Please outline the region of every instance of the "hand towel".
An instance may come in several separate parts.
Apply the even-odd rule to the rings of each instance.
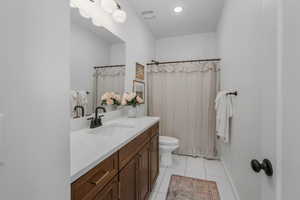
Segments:
[[[217,136],[218,136],[223,139],[224,143],[228,143],[230,139],[229,128],[230,130],[230,118],[233,117],[233,98],[235,98],[231,95],[228,95],[226,94],[233,91],[222,91],[218,93],[218,94],[215,101],[216,117],[216,128]]]
[[[71,117],[74,117],[75,115],[74,109],[77,104],[78,106],[78,92],[75,90],[71,90],[70,93],[70,105],[71,105],[70,109]]]
[[[85,110],[87,110],[88,100],[88,98],[87,91],[78,91],[78,104],[79,106],[83,106]]]

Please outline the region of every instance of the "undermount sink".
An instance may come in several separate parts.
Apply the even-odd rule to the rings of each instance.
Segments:
[[[98,134],[104,136],[113,136],[117,134],[121,134],[122,132],[127,131],[135,127],[131,125],[130,125],[115,123],[116,124],[111,124],[102,126],[98,128],[92,129],[90,129],[89,134]]]

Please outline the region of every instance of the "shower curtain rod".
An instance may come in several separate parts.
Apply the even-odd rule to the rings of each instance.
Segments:
[[[108,65],[106,66],[95,66],[94,69],[107,68],[121,67],[125,67],[125,65]]]
[[[220,58],[217,58],[213,59],[206,59],[192,60],[188,60],[176,61],[160,62],[153,60],[152,59],[152,63],[148,63],[147,65],[154,65],[165,64],[180,63],[196,62],[202,62],[217,61],[221,61],[221,59]]]

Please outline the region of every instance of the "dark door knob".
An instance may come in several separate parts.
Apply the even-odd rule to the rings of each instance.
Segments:
[[[256,160],[252,160],[251,162],[251,166],[253,170],[257,173],[258,173],[262,170],[264,170],[264,171],[266,175],[271,177],[272,175],[273,177],[273,169],[272,164],[269,159],[264,159],[262,163],[260,163],[260,162]]]

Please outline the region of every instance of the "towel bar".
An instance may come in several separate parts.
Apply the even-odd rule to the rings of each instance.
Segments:
[[[238,92],[236,91],[234,92],[230,92],[226,94],[227,96],[231,95],[238,96]]]

